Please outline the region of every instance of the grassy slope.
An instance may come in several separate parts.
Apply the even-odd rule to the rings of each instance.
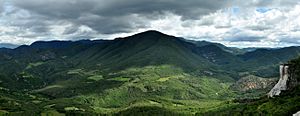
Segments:
[[[185,73],[183,70],[174,66],[166,65],[160,66],[149,66],[142,68],[132,68],[118,72],[104,75],[97,71],[86,71],[83,69],[73,69],[66,72],[61,72],[64,76],[69,75],[70,79],[57,81],[51,85],[32,91],[30,94],[44,95],[29,99],[12,99],[12,101],[23,101],[17,104],[28,106],[34,105],[38,106],[35,111],[37,113],[53,111],[58,111],[62,113],[80,112],[105,113],[114,113],[134,107],[157,107],[162,108],[179,113],[192,114],[201,111],[205,111],[209,109],[213,109],[222,105],[226,104],[226,100],[231,99],[234,95],[228,88],[232,82],[228,81],[221,81],[212,77],[199,77]],[[15,107],[9,107],[4,111],[19,112],[17,109],[9,109]],[[23,109],[24,111],[28,112],[32,111],[29,109]]]
[[[209,77],[195,77],[184,72],[179,68],[167,65],[160,66],[149,66],[142,68],[132,68],[106,76],[104,75],[101,80],[85,80],[91,84],[98,81],[115,82],[123,84],[111,88],[107,88],[103,91],[99,93],[89,91],[93,90],[92,86],[84,87],[88,85],[82,85],[83,89],[76,91],[75,96],[71,98],[75,102],[89,106],[94,109],[95,112],[102,113],[106,112],[108,113],[120,111],[129,107],[146,106],[153,106],[164,107],[167,109],[176,111],[192,113],[198,111],[200,109],[213,108],[220,105],[225,101],[233,97],[233,93],[228,88],[231,83],[227,82],[223,82],[215,78]],[[49,95],[58,95],[58,97],[64,97],[57,93],[53,94],[52,92],[63,91],[60,93],[69,93],[73,90],[67,89],[73,85],[70,85],[63,83],[64,88],[58,88],[53,85],[37,91]],[[80,70],[72,70],[72,75],[77,71],[79,75],[85,71]],[[72,84],[76,83],[81,84],[72,80]],[[89,89],[88,92],[82,90]]]

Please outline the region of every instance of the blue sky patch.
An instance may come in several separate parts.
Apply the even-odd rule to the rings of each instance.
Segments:
[[[273,9],[262,7],[260,8],[256,8],[256,11],[261,13],[265,13]]]

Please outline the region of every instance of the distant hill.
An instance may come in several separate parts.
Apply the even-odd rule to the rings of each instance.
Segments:
[[[7,43],[0,43],[0,48],[8,48],[13,49],[18,47],[18,45],[11,44]]]
[[[217,46],[223,50],[230,53],[235,54],[242,54],[246,52],[248,52],[244,49],[241,49],[233,47],[228,47],[224,45],[219,43],[215,43],[206,41],[201,41],[189,40],[185,40],[187,41],[195,44],[199,47],[210,45],[214,45]]]

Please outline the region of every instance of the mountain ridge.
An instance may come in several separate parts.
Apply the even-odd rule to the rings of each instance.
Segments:
[[[4,48],[13,49],[18,47],[19,45],[12,44],[8,43],[0,43],[0,48]]]
[[[229,104],[227,100],[233,99],[237,97],[245,97],[244,93],[239,93],[233,89],[232,85],[237,81],[246,77],[253,74],[252,78],[243,80],[253,83],[261,77],[270,78],[277,74],[276,65],[298,55],[300,48],[296,47],[283,49],[265,50],[259,50],[244,54],[235,54],[229,51],[235,50],[219,44],[203,42],[190,42],[181,38],[164,34],[156,31],[148,31],[123,38],[118,38],[114,40],[93,40],[36,42],[31,45],[24,45],[14,49],[0,49],[0,95],[0,106],[6,107],[5,111],[12,112],[16,112],[25,111],[39,113],[47,111],[56,111],[60,113],[71,113],[74,109],[78,112],[85,113],[102,113],[106,114],[115,113],[125,109],[140,105],[143,107],[150,106],[166,106],[167,110],[174,110],[193,114],[200,109],[209,109]],[[261,95],[261,91],[258,95],[250,93],[253,97]],[[21,107],[15,104],[21,104],[27,107]],[[257,91],[250,87],[249,91]],[[35,111],[26,108],[35,108]]]
[[[249,70],[253,67],[259,67],[263,66],[262,64],[270,65],[275,63],[287,61],[289,59],[293,58],[299,54],[300,47],[290,47],[278,49],[258,49],[254,51],[246,52],[243,54],[235,54],[242,52],[235,48],[233,49],[218,43],[212,43],[204,41],[198,41],[184,40],[181,38],[164,34],[157,31],[152,30],[122,38],[117,38],[114,40],[91,40],[69,41],[41,41],[35,42],[29,46],[25,45],[19,47],[14,50],[9,50],[11,54],[21,54],[14,56],[19,56],[29,50],[33,52],[40,52],[47,51],[60,56],[61,57],[67,56],[68,58],[73,57],[71,59],[76,65],[86,61],[92,64],[103,64],[107,65],[106,67],[114,62],[121,62],[126,67],[131,65],[125,62],[133,62],[130,64],[141,64],[148,65],[146,62],[153,60],[152,64],[154,63],[160,64],[164,62],[166,63],[169,61],[174,63],[188,64],[192,66],[200,62],[199,66],[203,64],[210,67],[223,67],[230,70],[237,70],[233,67],[236,65],[245,64],[247,68],[243,68],[238,70]],[[160,57],[165,59],[165,61],[159,59],[158,55],[167,55],[164,57]],[[167,54],[171,55],[175,58],[168,57]],[[272,57],[272,59],[264,59],[264,58]],[[148,60],[143,60],[143,58],[148,58]],[[185,58],[183,59],[176,59],[177,58]],[[290,54],[287,52],[293,52]],[[254,60],[251,60],[252,56]],[[113,67],[119,67],[118,65]]]

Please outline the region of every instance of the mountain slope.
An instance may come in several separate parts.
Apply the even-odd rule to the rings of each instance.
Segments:
[[[140,104],[147,106],[169,106],[168,109],[177,109],[181,112],[192,112],[200,107],[208,107],[199,104],[205,103],[208,101],[198,101],[198,99],[206,99],[215,103],[207,106],[214,107],[222,104],[224,99],[229,99],[233,94],[229,89],[229,84],[234,80],[226,73],[219,73],[220,67],[206,58],[199,55],[199,49],[196,45],[181,40],[175,37],[163,34],[156,31],[149,31],[143,33],[124,38],[108,41],[75,41],[77,42],[65,41],[36,42],[29,46],[21,46],[13,50],[7,49],[3,49],[0,54],[2,60],[0,82],[0,87],[4,89],[8,93],[1,95],[0,93],[0,98],[5,104],[1,104],[5,112],[21,112],[25,113],[30,112],[39,113],[53,111],[64,113],[73,112],[67,110],[71,108],[76,109],[83,109],[85,113],[89,112],[94,113],[114,113]],[[39,107],[34,111],[20,107],[16,104],[21,104],[28,107],[35,105]],[[20,96],[11,93],[18,93],[34,97],[24,99]],[[181,108],[188,108],[191,110],[184,110]],[[3,96],[13,96],[7,98]],[[16,103],[14,104],[6,104],[7,103]],[[224,78],[221,80],[216,78]]]
[[[121,69],[128,67],[137,67],[153,65],[161,65],[163,64],[176,65],[180,67],[185,68],[193,69],[207,67],[212,64],[192,51],[190,47],[195,47],[194,45],[183,41],[175,37],[163,34],[159,32],[153,31],[150,31],[143,33],[124,38],[115,40],[115,41],[110,43],[110,45],[104,47],[100,45],[101,46],[95,46],[83,52],[85,55],[79,54],[76,57],[76,59],[83,59],[85,62],[92,63],[87,65],[95,64],[95,61],[104,68]],[[83,56],[86,58],[79,58]],[[79,60],[78,62],[84,62]],[[91,53],[93,54],[86,54],[87,53]],[[93,53],[93,51],[98,51]]]
[[[188,40],[184,40],[192,43],[193,43],[199,47],[201,47],[209,45],[214,45],[222,49],[223,51],[228,52],[235,55],[242,54],[246,53],[246,52],[245,50],[233,47],[227,47],[224,45],[219,43],[215,43],[206,41],[198,41]]]
[[[238,79],[240,78],[239,73],[247,74],[265,77],[271,77],[277,74],[276,64],[283,62],[296,56],[299,54],[299,47],[292,47],[280,49],[274,49],[270,50],[264,49],[260,49],[240,55],[236,55],[226,51],[224,46],[219,44],[204,42],[189,42],[176,37],[167,35],[156,31],[146,31],[148,32],[141,33],[125,38],[119,38],[115,40],[101,40],[93,41],[85,40],[73,42],[69,41],[36,42],[29,46],[21,46],[15,49],[0,49],[0,57],[2,66],[0,68],[5,78],[13,83],[17,81],[11,80],[10,74],[17,79],[21,76],[28,74],[38,77],[37,82],[44,81],[43,83],[51,83],[56,81],[54,74],[66,73],[67,71],[72,69],[99,70],[102,74],[107,75],[112,72],[116,72],[130,68],[142,68],[146,66],[151,66],[170,65],[175,66],[191,74],[201,76],[211,76],[225,80],[229,80],[233,78]],[[29,82],[26,86],[31,86]]]
[[[239,55],[239,57],[243,60],[243,64],[235,71],[248,71],[255,75],[265,77],[270,77],[275,76],[279,74],[277,70],[278,68],[278,64],[289,61],[291,59],[297,58],[300,54],[300,47],[285,47],[287,48],[275,49],[258,49],[254,51],[245,53],[246,54]]]
[[[265,96],[258,99],[250,100],[237,100],[236,103],[239,103],[238,104],[225,108],[216,109],[209,112],[203,113],[199,113],[199,115],[276,115],[280,116],[285,115],[292,115],[298,112],[299,112],[300,103],[300,96],[299,98],[300,92],[300,84],[299,86],[300,75],[299,70],[300,72],[300,58],[299,58],[289,61],[290,68],[291,68],[289,72],[292,77],[296,83],[298,82],[297,86],[286,91],[282,91],[284,92],[278,96],[274,98],[268,98]],[[290,84],[292,83],[287,83]]]
[[[197,44],[172,36],[155,31],[149,31],[126,37],[113,40],[101,40],[64,41],[36,42],[28,46],[24,45],[14,49],[0,49],[0,86],[2,91],[0,97],[4,104],[0,105],[5,112],[32,112],[30,109],[22,108],[18,104],[25,106],[39,106],[34,113],[50,112],[67,113],[77,112],[82,113],[98,113],[111,114],[135,107],[153,106],[182,113],[193,114],[199,111],[204,112],[207,110],[226,105],[227,101],[236,97],[237,93],[231,89],[231,85],[241,77],[250,75],[256,71],[265,71],[280,62],[297,55],[298,51],[296,47],[292,49],[284,49],[279,52],[272,50],[266,50],[262,57],[258,50],[244,54],[236,55],[229,51],[231,49],[219,44],[208,44],[210,43]],[[268,63],[264,62],[269,56],[271,60]],[[270,75],[277,71],[270,70]],[[289,51],[291,55],[285,54]],[[287,57],[280,57],[284,55]]]

